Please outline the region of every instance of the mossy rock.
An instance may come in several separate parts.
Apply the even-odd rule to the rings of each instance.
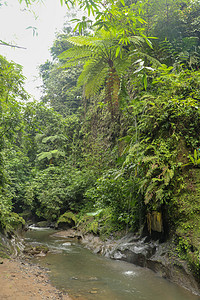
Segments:
[[[46,228],[44,227],[49,227],[49,221],[39,221],[41,222],[37,222],[36,225],[37,227],[44,228],[42,227]]]
[[[71,228],[75,226],[77,222],[77,218],[76,218],[75,214],[70,211],[67,211],[69,212],[65,212],[63,215],[62,214],[59,218],[57,222],[57,227],[60,228]]]
[[[34,256],[34,255],[43,254],[47,254],[49,250],[49,248],[47,246],[43,245],[31,246],[33,245],[26,245],[24,250],[23,251],[24,254]]]

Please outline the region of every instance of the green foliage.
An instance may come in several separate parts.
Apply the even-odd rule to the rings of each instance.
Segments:
[[[178,244],[176,249],[178,253],[180,258],[184,258],[185,259],[188,252],[191,251],[191,246],[189,241],[188,238],[180,237],[179,236]]]
[[[14,100],[16,100],[16,98],[21,99],[27,99],[27,95],[23,87],[24,79],[24,78],[21,72],[23,68],[19,65],[12,62],[7,61],[1,54],[0,56],[0,70],[1,74],[0,81],[0,85],[1,103],[5,103]]]
[[[125,157],[124,168],[129,168],[133,174],[139,178],[139,188],[144,197],[144,202],[149,210],[162,210],[164,205],[168,205],[172,200],[174,193],[179,193],[183,187],[183,180],[181,167],[185,162],[185,157],[188,153],[190,149],[199,145],[199,137],[197,133],[200,125],[200,119],[198,97],[196,87],[199,86],[199,72],[182,71],[177,74],[172,72],[172,68],[168,68],[164,66],[160,69],[160,76],[153,80],[152,92],[151,89],[139,99],[136,98],[130,107],[137,107],[137,101],[140,101],[140,108],[136,111],[132,111],[136,122],[129,130],[129,138],[125,137],[129,144]]]
[[[12,211],[12,206],[10,194],[8,191],[1,191],[0,196],[0,226],[1,230],[6,233],[15,230],[25,224],[25,223],[24,219],[17,214],[13,212]]]
[[[179,236],[177,245],[176,250],[177,253],[179,258],[183,260],[186,260],[195,277],[199,280],[200,271],[199,254],[199,250],[196,248],[194,246],[190,239],[187,237],[180,237]]]
[[[106,236],[108,236],[116,230],[116,224],[113,224],[112,217],[112,209],[108,207],[107,208],[101,209],[90,213],[80,212],[78,221],[77,226],[79,230],[86,234],[87,233],[91,233],[100,235],[102,238]]]
[[[94,212],[88,213],[85,215],[90,216],[96,216],[100,214],[103,210],[104,209],[100,209]]]
[[[75,29],[80,31],[72,34],[62,34],[57,37],[51,50],[53,62],[48,61],[40,67],[40,73],[43,80],[44,94],[40,103],[31,102],[24,106],[17,100],[26,98],[20,67],[0,57],[0,92],[2,96],[0,110],[0,185],[1,190],[0,211],[0,227],[9,230],[22,221],[13,211],[23,213],[28,210],[36,220],[46,220],[62,223],[76,223],[83,232],[91,232],[102,235],[122,230],[139,230],[145,224],[147,215],[151,217],[154,210],[163,221],[164,231],[173,229],[178,235],[177,250],[180,257],[186,259],[198,274],[199,230],[199,168],[183,167],[188,164],[195,166],[199,166],[199,149],[200,107],[199,36],[199,2],[186,0],[155,0],[126,2],[122,1],[105,3],[79,0],[78,5],[94,15],[95,19],[89,35],[86,26],[92,23],[85,17],[80,20],[76,19]],[[75,1],[65,1],[69,4],[75,5]],[[166,64],[161,65],[157,59]],[[35,1],[24,1],[28,4]],[[156,35],[157,39],[149,38]]]
[[[81,71],[80,66],[72,67],[67,70],[66,69],[62,69],[60,64],[58,63],[51,64],[47,61],[46,63],[40,66],[40,73],[43,80],[43,90],[44,94],[42,98],[43,102],[49,104],[59,113],[65,116],[70,115],[77,112],[77,111],[80,106],[81,99],[82,97],[80,88],[76,87],[78,77]],[[62,51],[66,50],[65,46]]]
[[[188,156],[190,160],[190,163],[186,164],[189,165],[191,164],[196,167],[200,165],[200,156],[199,152],[197,152],[196,148],[194,151],[194,155],[192,156],[190,155]]]
[[[147,87],[147,76],[144,72],[147,71],[153,71],[153,68],[145,67],[145,63],[150,62],[156,62],[156,60],[152,58],[143,51],[146,40],[143,34],[136,36],[131,35],[132,31],[128,31],[130,36],[126,42],[120,36],[116,38],[117,32],[113,25],[109,29],[109,30],[101,28],[101,30],[97,31],[94,36],[80,36],[70,37],[66,40],[73,45],[73,47],[62,53],[59,57],[63,64],[63,68],[67,68],[83,64],[83,70],[78,79],[78,86],[84,86],[84,94],[86,98],[90,98],[99,94],[100,90],[101,92],[104,86],[105,92],[104,103],[108,103],[108,108],[113,117],[118,112],[122,85],[122,78],[129,72],[133,74],[139,73],[141,71],[144,73],[142,81],[146,90]],[[136,32],[140,32],[135,29]]]
[[[6,170],[6,176],[7,182],[9,185],[9,189],[12,197],[12,201],[13,207],[15,212],[19,213],[23,211],[23,203],[25,192],[26,185],[30,178],[31,172],[31,166],[29,160],[29,159],[26,155],[23,150],[16,146],[12,146],[7,144],[5,149],[4,152],[4,166]]]
[[[5,167],[7,167],[6,163],[5,154],[9,156],[7,151],[12,149],[11,143],[18,143],[19,141],[18,133],[21,133],[22,125],[21,105],[20,100],[24,100],[28,98],[23,87],[24,78],[21,73],[21,66],[8,61],[0,55],[0,96],[1,94],[0,105],[0,228],[6,232],[11,231],[19,225],[24,224],[24,220],[17,215],[16,213],[12,212],[12,202],[13,190],[9,188],[8,181],[9,177],[6,173]]]
[[[107,90],[107,100],[113,111],[113,102],[118,103],[119,79],[119,69],[116,67],[121,63],[122,66],[122,59],[115,56],[115,51],[116,41],[112,33],[108,33],[102,30],[96,37],[74,37],[68,38],[68,41],[74,45],[74,47],[64,52],[60,57],[63,61],[64,58],[66,61],[63,67],[68,67],[73,65],[77,65],[81,63],[84,63],[83,71],[79,77],[78,82],[80,86],[84,85],[84,92],[86,97],[88,98],[98,93],[101,88],[106,82]],[[107,80],[108,75],[111,81]],[[125,64],[125,59],[123,61]]]
[[[120,229],[129,228],[136,229],[139,223],[143,217],[142,215],[142,211],[139,212],[139,206],[141,210],[142,209],[140,205],[140,197],[137,193],[138,189],[138,183],[133,181],[133,178],[126,178],[122,173],[117,170],[108,170],[103,176],[98,179],[94,188],[87,190],[86,195],[87,198],[93,200],[94,207],[99,209],[95,213],[87,215],[95,217],[95,214],[102,214],[102,209],[109,208],[112,213],[111,222],[116,229]]]
[[[67,154],[68,144],[68,137],[67,133],[68,127],[67,121],[62,116],[46,106],[40,103],[38,104],[33,104],[25,110],[25,133],[24,146],[27,152],[27,155],[33,163],[35,165],[39,165],[39,167],[44,169],[49,163],[53,163],[56,165],[62,162]]]
[[[174,206],[170,208],[170,214],[174,219],[176,223],[177,247],[176,248],[178,256],[182,259],[186,260],[190,268],[193,272],[198,281],[200,273],[199,254],[200,246],[199,240],[200,228],[199,216],[200,194],[200,171],[197,167],[192,169],[188,170],[188,174],[185,175],[185,186],[180,195],[174,197],[173,202]]]
[[[143,18],[146,22],[144,25],[145,34],[157,37],[157,39],[153,43],[153,52],[158,54],[155,56],[161,61],[169,66],[174,65],[174,67],[181,63],[187,68],[193,68],[198,69],[200,52],[199,33],[199,16],[200,6],[198,1],[182,0],[173,1],[173,0],[164,1],[160,0],[149,0],[147,4],[145,0],[143,2]]]
[[[82,172],[76,169],[70,167],[66,165],[62,167],[61,166],[55,167],[57,166],[50,165],[47,169],[37,172],[34,178],[27,187],[24,201],[26,206],[31,208],[32,212],[39,218],[50,220],[55,220],[65,211],[69,209],[74,210],[78,210],[84,203],[84,194],[86,190],[93,182],[94,178],[92,173],[88,171],[84,171]]]
[[[39,154],[37,159],[40,161],[46,159],[48,159],[50,161],[54,158],[59,158],[60,156],[64,157],[65,156],[65,152],[61,151],[60,151],[56,149],[57,150],[53,150],[48,152],[42,152]]]
[[[158,210],[162,204],[167,203],[170,199],[173,194],[173,189],[175,173],[176,170],[175,153],[171,151],[167,143],[160,139],[153,142],[151,146],[146,148],[143,154],[144,159],[142,157],[141,163],[145,172],[145,177],[140,182],[140,189],[144,194],[144,200],[146,205],[151,203],[151,208],[154,210]]]
[[[77,218],[75,214],[70,211],[66,212],[59,217],[57,222],[58,226],[60,223],[63,223],[67,225],[72,226],[76,225],[77,222]]]

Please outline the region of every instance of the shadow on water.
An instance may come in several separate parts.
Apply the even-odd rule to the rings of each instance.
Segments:
[[[200,298],[192,294],[186,290],[171,283],[155,274],[151,271],[125,262],[108,259],[92,253],[88,250],[83,248],[81,244],[72,239],[66,239],[50,236],[56,231],[45,229],[47,230],[31,230],[27,232],[25,237],[26,241],[33,243],[41,243],[47,245],[50,251],[46,257],[42,257],[35,259],[39,264],[50,269],[49,277],[54,285],[58,288],[66,291],[76,299],[99,300],[161,300],[196,300]]]

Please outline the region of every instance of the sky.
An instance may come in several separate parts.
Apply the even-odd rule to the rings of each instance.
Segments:
[[[23,73],[26,78],[25,89],[38,101],[41,94],[41,91],[36,87],[41,86],[41,79],[39,79],[38,66],[43,63],[48,59],[50,59],[50,52],[49,50],[55,39],[55,32],[61,32],[64,24],[65,16],[68,12],[66,6],[61,6],[59,0],[43,0],[44,4],[40,3],[36,4],[30,8],[35,12],[28,11],[25,5],[20,5],[17,0],[7,0],[7,6],[3,5],[0,9],[0,40],[1,40],[26,48],[26,49],[11,48],[11,47],[0,45],[0,54],[6,57],[9,61],[11,60],[23,66]],[[33,29],[25,29],[30,26],[36,27],[38,35],[33,35]],[[37,18],[34,17],[34,13],[37,15]]]

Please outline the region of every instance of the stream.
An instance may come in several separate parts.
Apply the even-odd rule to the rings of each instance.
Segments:
[[[121,261],[113,260],[94,254],[82,246],[81,243],[73,239],[66,239],[52,236],[55,231],[51,229],[42,229],[36,228],[25,233],[25,241],[33,244],[40,244],[47,245],[51,251],[44,257],[39,257],[32,260],[42,266],[49,269],[49,277],[53,285],[63,291],[67,291],[74,299],[89,300],[161,300],[196,300],[200,298],[192,294],[188,291],[158,276],[150,270],[136,266],[132,264]]]

